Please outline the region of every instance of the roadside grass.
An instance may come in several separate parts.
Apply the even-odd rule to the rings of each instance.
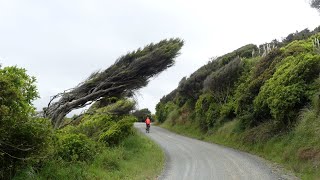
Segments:
[[[169,121],[165,121],[164,123],[159,126],[174,132],[178,134],[185,135],[196,139],[200,139],[200,140],[204,138],[205,134],[202,133],[196,124],[189,121],[183,124],[174,124],[174,125]]]
[[[135,180],[146,179],[155,179],[161,172],[164,166],[165,156],[163,152],[159,146],[141,133],[135,130],[135,133],[124,140],[120,145],[121,146],[111,148],[107,147],[99,154],[95,158],[92,162],[66,162],[62,160],[54,160],[45,163],[44,167],[42,167],[40,172],[36,172],[32,169],[27,169],[14,178],[18,180],[36,179],[40,180],[49,179],[66,180],[70,179],[85,180],[94,179],[99,180],[110,179],[114,180],[121,179],[131,179]]]
[[[189,122],[184,124],[176,124],[172,125],[170,121],[162,124],[161,127],[165,128],[171,131],[194,138],[227,146],[254,154],[281,165],[286,169],[294,173],[302,179],[310,180],[311,179],[320,179],[320,119],[316,112],[307,108],[302,113],[296,125],[290,132],[286,132],[275,136],[269,136],[268,127],[266,124],[253,130],[252,129],[241,132],[237,132],[238,120],[234,120],[226,123],[222,126],[216,129],[212,129],[205,133],[201,132],[196,123]]]

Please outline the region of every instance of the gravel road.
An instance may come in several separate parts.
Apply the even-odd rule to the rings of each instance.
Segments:
[[[166,164],[163,172],[159,179],[178,180],[182,179],[185,180],[238,180],[267,180],[288,179],[292,179],[274,172],[272,167],[259,157],[246,153],[214,144],[209,143],[175,134],[159,127],[151,126],[150,133],[145,134],[159,144],[164,150],[166,154]],[[145,133],[145,123],[135,123],[135,127],[144,133]]]

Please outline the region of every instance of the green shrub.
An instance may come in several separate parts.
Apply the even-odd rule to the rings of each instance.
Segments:
[[[271,79],[268,80],[263,86],[259,94],[254,101],[254,107],[256,113],[262,113],[269,112],[272,116],[276,123],[283,127],[291,125],[294,120],[297,113],[302,106],[305,105],[308,100],[309,91],[314,91],[307,86],[315,81],[314,80],[320,72],[320,56],[308,54],[301,54],[296,57],[290,56],[282,61],[281,65],[277,69],[277,70]]]
[[[212,101],[207,111],[206,112],[204,117],[201,118],[205,118],[207,129],[214,127],[214,126],[217,122],[220,117],[221,105],[217,103],[213,102]]]
[[[168,115],[166,122],[168,122],[172,125],[175,125],[176,124],[178,119],[179,119],[180,115],[179,110],[177,109],[173,109]]]
[[[228,103],[222,105],[221,107],[220,114],[219,116],[225,119],[229,119],[229,120],[233,119],[236,115],[235,114],[234,105],[233,101],[229,101]]]
[[[177,108],[177,106],[171,101],[168,102],[164,104],[162,103],[161,102],[157,104],[156,109],[156,119],[161,123],[163,123],[168,117],[169,113],[173,110]]]
[[[120,99],[114,103],[99,109],[98,110],[97,112],[103,112],[108,113],[114,115],[120,115],[129,114],[130,111],[134,109],[135,103],[135,101],[128,99]]]
[[[227,64],[216,71],[212,72],[203,82],[204,90],[212,93],[217,101],[225,103],[227,98],[232,93],[235,84],[241,76],[242,73],[244,69],[244,64],[240,58],[235,58]]]
[[[286,46],[280,49],[283,51],[283,56],[285,57],[292,56],[296,56],[302,53],[308,53],[313,52],[313,46],[310,40],[306,40],[302,41],[294,41]]]
[[[57,156],[62,158],[63,160],[68,161],[91,161],[94,157],[97,152],[96,151],[95,143],[85,135],[83,134],[73,134],[69,133],[65,134],[63,133],[59,133],[58,136],[58,140],[57,144],[56,149]]]
[[[275,71],[277,65],[281,60],[281,56],[282,52],[278,49],[274,49],[264,57],[257,61],[254,67],[252,67],[251,71],[246,74],[242,77],[242,81],[238,86],[235,91],[234,98],[235,103],[234,104],[235,112],[238,117],[247,116],[249,112],[253,114],[253,101],[258,94],[262,85],[269,79],[270,79]],[[247,121],[247,125],[251,126],[258,123],[253,118],[251,123]]]
[[[27,75],[25,69],[14,67],[8,67],[2,68],[0,67],[0,142],[0,179],[10,179],[15,173],[18,167],[35,162],[35,163],[40,160],[48,149],[52,135],[52,130],[48,119],[34,118],[35,110],[31,102],[37,98],[38,96],[37,90],[35,84],[36,79]]]
[[[132,132],[132,127],[134,122],[136,122],[136,118],[133,116],[126,116],[116,123],[115,123],[103,133],[100,135],[99,140],[100,141],[105,142],[107,145],[112,146],[119,144],[120,142]]]
[[[205,94],[201,95],[196,103],[195,109],[196,117],[197,121],[199,121],[200,128],[204,131],[208,130],[208,128],[213,127],[214,123],[219,116],[220,112],[220,108],[216,102],[215,103],[214,97],[210,94]]]
[[[96,113],[92,115],[85,115],[83,118],[81,123],[76,128],[76,132],[84,134],[91,138],[95,140],[98,140],[100,134],[106,129],[107,129],[115,123],[114,121],[115,117],[112,116],[107,114],[102,114]]]

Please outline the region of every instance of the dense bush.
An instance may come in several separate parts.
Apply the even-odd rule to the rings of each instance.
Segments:
[[[126,99],[120,99],[114,103],[110,104],[109,105],[104,107],[105,108],[100,108],[100,111],[106,112],[110,114],[117,115],[129,114],[130,111],[134,109],[135,103],[135,101],[134,100]]]
[[[173,101],[174,99],[177,95],[177,89],[175,89],[167,95],[163,96],[160,100],[160,102],[165,104],[166,103],[170,101]],[[182,79],[179,84],[184,83],[186,81],[186,77],[182,78]]]
[[[272,77],[275,70],[276,65],[281,61],[280,55],[281,57],[281,51],[278,49],[274,49],[266,56],[258,60],[258,62],[252,67],[251,71],[243,76],[243,82],[239,84],[235,91],[234,98],[234,104],[235,112],[238,117],[245,116],[249,113],[253,113],[253,100],[258,94],[262,85],[263,85],[265,81]],[[248,122],[248,125],[253,125],[257,122]],[[251,120],[254,121],[254,119]]]
[[[236,58],[223,67],[209,75],[204,81],[204,87],[205,91],[208,91],[212,93],[217,100],[217,101],[225,103],[227,100],[228,96],[230,96],[233,90],[236,81],[240,78],[241,74],[244,69],[243,64],[240,58]]]
[[[224,119],[231,120],[235,117],[236,117],[234,105],[233,100],[231,100],[225,104],[224,103],[221,107],[220,113],[220,117]]]
[[[95,139],[93,140],[97,140],[99,136],[103,131],[104,130],[108,128],[114,123],[115,123],[114,120],[115,117],[112,116],[107,114],[102,114],[96,113],[92,115],[86,114],[81,121],[82,121],[74,131],[78,133],[80,133],[84,134],[89,137]]]
[[[257,46],[253,45],[254,44],[251,44],[244,46],[230,53],[229,53],[217,58],[215,58],[207,63],[207,64],[201,67],[196,71],[190,75],[190,77],[186,79],[182,79],[177,88],[177,95],[182,97],[183,98],[179,98],[185,101],[181,102],[179,107],[181,107],[187,100],[192,99],[193,99],[195,103],[199,97],[202,93],[203,87],[203,83],[204,81],[208,76],[235,59],[248,58],[252,57],[252,52],[253,50],[257,50]]]
[[[295,57],[291,56],[283,60],[283,61],[271,79],[266,82],[261,89],[261,91],[254,101],[254,105],[256,113],[265,112],[269,112],[272,116],[276,123],[285,128],[287,125],[291,125],[294,120],[298,110],[304,105],[305,105],[308,100],[309,91],[313,91],[313,89],[310,89],[308,85],[317,77],[320,71],[320,56],[303,53]]]
[[[35,118],[33,117],[35,110],[31,103],[38,95],[35,84],[35,78],[27,75],[25,69],[14,67],[6,67],[0,70],[0,135],[0,179],[8,179],[13,176],[18,166],[28,163],[37,162],[44,153],[49,147],[52,133],[48,119]]]
[[[104,142],[108,145],[111,146],[117,145],[118,144],[126,137],[132,132],[132,128],[134,121],[135,123],[137,119],[135,117],[131,116],[127,116],[125,117],[116,123],[113,124],[113,125],[100,135],[99,140],[99,141]]]
[[[92,160],[96,153],[96,150],[94,141],[90,140],[86,135],[82,134],[63,133],[59,133],[61,134],[58,134],[58,140],[57,144],[56,149],[57,156],[62,158],[63,160],[68,161],[88,161]]]
[[[158,103],[156,106],[156,118],[160,123],[164,122],[167,118],[169,114],[172,110],[176,108],[176,106],[173,102],[169,101],[169,102],[164,104],[162,103]]]
[[[195,112],[197,121],[199,121],[200,128],[203,130],[208,130],[209,127],[212,127],[219,114],[219,108],[217,104],[214,99],[214,97],[210,94],[203,94],[205,95],[201,95],[196,103]]]
[[[320,70],[319,63],[319,55],[314,40],[320,38],[320,34],[315,34],[319,31],[319,27],[312,32],[307,29],[291,34],[282,42],[274,40],[270,43],[263,44],[271,45],[272,49],[260,56],[262,53],[256,53],[259,49],[254,45],[247,45],[232,52],[213,59],[193,73],[189,78],[183,78],[180,82],[176,90],[164,97],[157,106],[156,113],[161,123],[166,120],[170,111],[168,107],[177,107],[170,110],[176,109],[179,114],[189,115],[191,117],[183,117],[200,123],[200,128],[204,131],[222,124],[235,118],[239,119],[238,131],[252,128],[271,121],[274,128],[279,131],[292,127],[295,123],[299,110],[305,106],[310,102],[310,98],[315,94],[320,83],[314,80],[318,78]],[[186,102],[192,102],[188,112],[181,113]]]

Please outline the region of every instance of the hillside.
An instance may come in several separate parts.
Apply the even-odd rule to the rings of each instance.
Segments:
[[[54,95],[42,112],[37,112],[32,102],[39,97],[36,84],[36,78],[28,75],[26,70],[16,66],[0,67],[0,175],[0,179],[154,179],[161,171],[164,161],[164,154],[159,147],[149,139],[136,132],[132,124],[138,120],[131,112],[135,107],[136,103],[132,97],[136,90],[147,85],[150,78],[160,73],[173,65],[183,44],[182,40],[176,38],[153,43],[119,57],[114,64],[103,71],[94,72],[83,82],[73,88]],[[88,110],[71,118],[64,117],[73,110],[86,106],[92,104]]]
[[[306,30],[290,34],[280,42],[276,40],[258,46],[251,44],[242,47],[234,51],[212,60],[187,77],[182,78],[176,89],[162,98],[156,107],[157,120],[165,127],[177,132],[209,141],[252,152],[278,163],[282,164],[288,169],[294,172],[303,179],[314,179],[320,176],[320,132],[319,101],[320,45],[320,26],[312,31]]]

